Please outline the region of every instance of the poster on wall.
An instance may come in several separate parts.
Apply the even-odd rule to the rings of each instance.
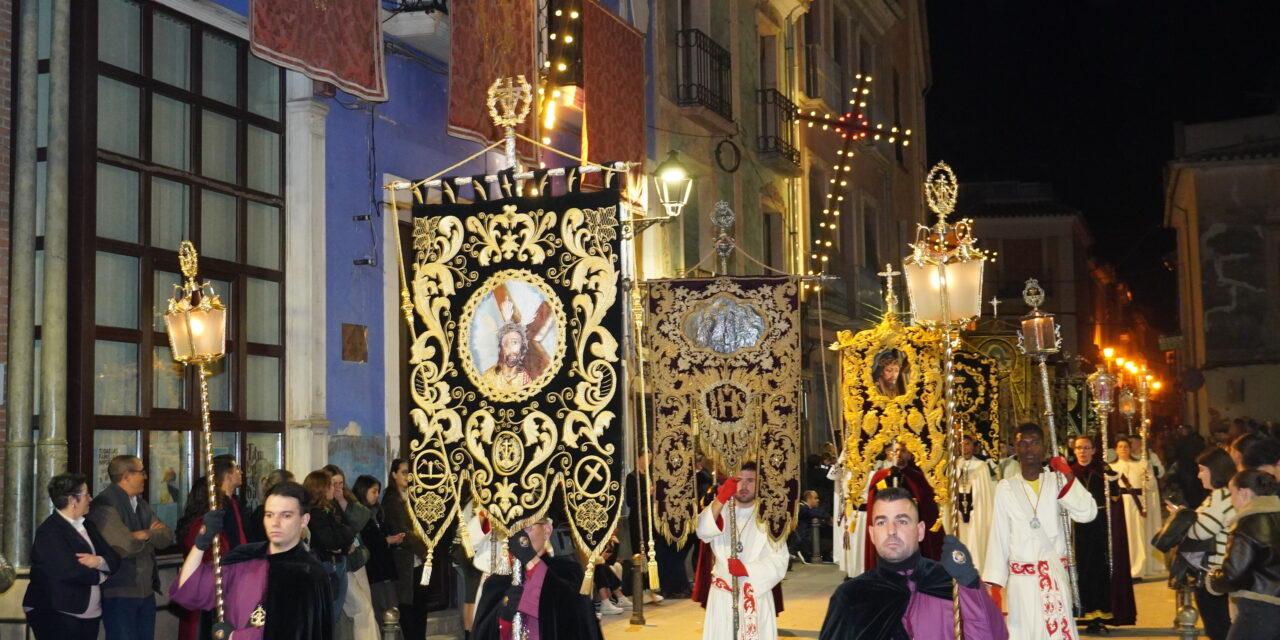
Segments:
[[[140,456],[139,432],[135,430],[95,430],[94,435],[94,443],[93,456],[95,470],[91,492],[95,495],[111,484],[108,473],[108,466],[112,458],[121,455]]]

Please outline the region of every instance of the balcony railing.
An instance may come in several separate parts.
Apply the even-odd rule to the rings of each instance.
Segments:
[[[805,51],[806,69],[805,93],[810,98],[823,100],[829,108],[838,112],[843,112],[848,99],[843,89],[842,70],[833,58],[819,44],[808,44]]]
[[[731,60],[729,52],[714,41],[706,34],[696,29],[688,29],[677,32],[680,70],[677,92],[677,103],[682,106],[702,106],[728,121],[733,120],[730,90],[731,86]]]
[[[797,111],[796,106],[783,94],[774,89],[758,90],[758,102],[760,106],[760,132],[758,138],[758,151],[763,154],[776,153],[798,166],[800,162],[800,154],[794,143],[794,122]]]

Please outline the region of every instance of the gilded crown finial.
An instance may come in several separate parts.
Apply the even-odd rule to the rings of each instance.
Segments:
[[[514,78],[508,77],[496,78],[487,91],[487,103],[490,116],[495,126],[502,128],[511,128],[523,123],[531,108],[533,94],[531,85],[527,82],[524,75],[519,75]]]
[[[179,251],[178,250],[180,268],[183,275],[187,280],[194,280],[197,274],[198,255],[193,243],[187,240],[183,240],[180,244]]]

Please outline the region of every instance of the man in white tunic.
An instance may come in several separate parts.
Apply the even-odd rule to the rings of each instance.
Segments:
[[[733,592],[735,583],[738,591],[738,625],[740,640],[777,640],[776,614],[772,594],[773,587],[781,582],[787,571],[788,555],[785,541],[772,542],[767,533],[756,520],[757,472],[754,462],[746,462],[736,477],[725,480],[714,501],[700,513],[697,525],[697,536],[710,546],[715,558],[707,600],[703,640],[734,640]],[[732,516],[724,507],[731,499],[734,503]]]
[[[1164,477],[1165,469],[1159,457],[1148,448],[1146,452],[1146,489],[1143,496],[1145,503],[1145,526],[1144,539],[1147,545],[1147,565],[1145,569],[1145,577],[1149,578],[1163,573],[1166,569],[1161,554],[1150,543],[1163,526],[1166,512],[1160,490],[1160,479]],[[1131,457],[1140,458],[1145,445],[1140,435],[1129,436],[1131,453]]]
[[[1149,569],[1159,569],[1159,561],[1153,557],[1154,550],[1149,543],[1151,535],[1147,534],[1147,519],[1151,515],[1148,510],[1150,496],[1158,497],[1152,470],[1145,464],[1133,457],[1135,453],[1129,438],[1121,436],[1115,444],[1117,459],[1110,466],[1120,475],[1119,482],[1123,499],[1128,538],[1131,575],[1136,581],[1153,572]]]
[[[833,534],[832,555],[839,568],[850,578],[862,574],[863,539],[859,524],[865,517],[865,512],[852,507],[848,495],[848,483],[852,474],[845,466],[845,455],[842,451],[836,464],[832,465],[827,474],[828,479],[833,481],[833,501],[832,520]]]
[[[1090,493],[1076,481],[1066,460],[1058,456],[1050,460],[1049,471],[1043,467],[1044,435],[1038,424],[1026,423],[1018,427],[1015,449],[1021,468],[1020,475],[1002,480],[996,487],[993,514],[982,576],[988,582],[1005,588],[1010,637],[1020,640],[1075,640],[1078,636],[1074,618],[1072,594],[1068,571],[1068,551],[1059,511],[1061,506],[1075,522],[1088,522],[1097,517],[1097,508]]]
[[[975,566],[982,566],[989,532],[995,486],[994,473],[994,465],[989,461],[975,457],[975,443],[972,436],[965,435],[962,442],[962,459],[956,467],[960,475],[960,521],[957,528],[958,538],[970,551]]]

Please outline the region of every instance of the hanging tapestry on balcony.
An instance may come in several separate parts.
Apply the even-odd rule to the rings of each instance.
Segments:
[[[250,0],[250,46],[253,53],[263,59],[286,68],[300,72],[312,79],[327,82],[363,100],[380,102],[388,100],[383,48],[382,16],[378,3],[331,0]]]
[[[536,84],[538,79],[535,57],[537,11],[533,0],[470,0],[450,3],[447,29],[451,60],[461,62],[449,65],[447,131],[449,135],[484,145],[503,139],[504,131],[494,124],[487,112],[476,107],[487,103],[487,90],[495,78],[522,77]],[[520,140],[517,144],[517,155],[526,166],[537,166],[534,146]],[[531,138],[535,136],[535,118],[529,118],[516,126],[516,132]]]
[[[876,460],[897,440],[913,454],[916,464],[924,471],[940,505],[949,502],[946,441],[944,428],[942,369],[943,348],[940,334],[917,327],[904,326],[889,312],[877,327],[862,332],[840,331],[832,348],[841,351],[841,393],[846,429],[843,465],[851,472],[848,486],[849,508],[865,501],[867,483]],[[998,366],[995,359],[961,348],[954,352],[955,419],[962,429],[993,451],[999,434],[998,407]]]
[[[792,531],[799,497],[800,339],[797,279],[789,277],[724,277],[669,280],[650,283],[646,337],[650,363],[649,390],[653,393],[655,530],[673,543],[692,533],[696,521],[695,462],[698,452],[712,457],[718,470],[732,473],[748,460],[758,462],[758,519],[774,540],[782,540]]]
[[[459,503],[474,500],[502,536],[545,517],[566,521],[577,545],[589,557],[599,557],[619,517],[621,492],[622,390],[620,345],[625,305],[619,304],[619,193],[615,185],[599,192],[486,200],[483,179],[476,178],[476,203],[454,203],[452,190],[445,190],[445,204],[413,206],[412,252],[406,255],[414,328],[410,359],[411,416],[418,432],[412,443],[409,500],[429,547],[434,547],[459,516]],[[544,170],[534,178],[539,193],[549,193]],[[504,192],[511,193],[511,172],[502,173],[499,181]],[[570,185],[579,186],[576,171]]]

